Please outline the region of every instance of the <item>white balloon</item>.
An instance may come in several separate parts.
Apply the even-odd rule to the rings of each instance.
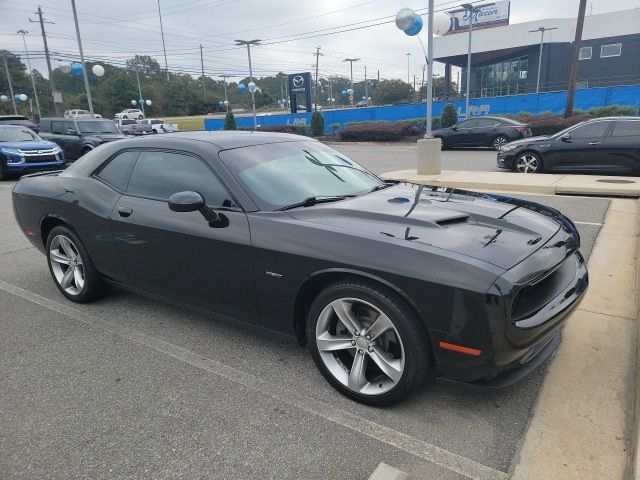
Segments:
[[[67,64],[64,64],[59,67],[59,68],[61,72],[66,73],[70,73],[71,69],[71,66]]]
[[[146,100],[145,102],[147,106],[150,106],[152,103],[152,101],[150,100]]]
[[[97,64],[93,66],[92,69],[93,74],[97,76],[97,77],[101,77],[104,75],[105,71],[104,67],[101,65]]]
[[[347,93],[350,94],[354,93],[353,92],[353,90],[351,89],[347,89]]]
[[[8,100],[8,97],[5,95],[0,95],[0,101],[5,102],[9,101]]]
[[[137,103],[137,101],[135,100],[131,100],[131,105],[135,106]]]
[[[399,29],[404,31],[410,28],[414,24],[416,17],[416,12],[409,8],[403,8],[397,13],[395,21],[396,25]]]
[[[229,103],[226,99],[223,103],[225,106],[228,105],[229,105]]]
[[[253,82],[249,82],[247,86],[250,92],[255,92],[257,89],[257,85]]]
[[[449,16],[441,13],[434,15],[433,26],[433,33],[436,35],[443,35],[449,30],[451,22]]]
[[[28,98],[29,97],[25,94],[21,94],[20,96],[20,100],[22,101],[26,101]]]

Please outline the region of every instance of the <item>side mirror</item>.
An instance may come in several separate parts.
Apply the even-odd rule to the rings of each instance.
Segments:
[[[458,127],[454,125],[455,126],[453,126],[450,128],[454,131],[458,131]]]
[[[563,142],[567,142],[572,139],[570,134],[565,134],[560,137],[560,138]]]
[[[198,211],[204,207],[205,203],[203,198],[199,193],[192,191],[184,191],[173,194],[169,199],[168,202],[169,209],[175,212],[189,212]]]

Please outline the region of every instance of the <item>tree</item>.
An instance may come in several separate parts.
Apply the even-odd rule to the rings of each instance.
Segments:
[[[447,104],[444,108],[441,117],[441,127],[446,128],[450,127],[455,124],[458,120],[457,110],[453,104]]]
[[[132,58],[127,60],[126,63],[127,69],[132,70],[138,70],[138,71],[142,79],[156,81],[166,80],[166,76],[159,64],[154,58],[146,55],[136,55]]]
[[[236,130],[236,125],[235,118],[232,112],[228,112],[225,117],[223,130]]]
[[[311,136],[320,136],[324,134],[324,118],[321,112],[315,110],[312,115],[311,124]]]
[[[412,86],[399,79],[394,79],[390,80],[382,80],[379,84],[373,95],[373,99],[376,104],[391,104],[410,100],[415,91],[413,90]]]

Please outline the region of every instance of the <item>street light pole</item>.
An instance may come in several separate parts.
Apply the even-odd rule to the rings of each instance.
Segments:
[[[540,44],[539,51],[539,57],[537,77],[536,88],[536,92],[538,95],[540,85],[541,67],[543,51],[544,41],[544,37],[545,31],[555,30],[558,27],[549,27],[551,28],[544,27],[540,27],[536,29],[528,32],[531,33],[540,32],[541,34]]]
[[[427,87],[426,91],[427,99],[427,117],[425,138],[433,138],[432,131],[432,120],[433,98],[433,63],[434,25],[434,0],[429,0],[428,22],[428,35],[427,58]],[[423,82],[424,80],[424,68],[423,70]]]
[[[468,42],[467,68],[466,83],[465,108],[465,119],[469,119],[469,104],[470,90],[471,66],[472,44],[472,36],[473,28],[474,14],[476,10],[474,6],[470,4],[463,4],[462,8],[466,9],[469,15]]]
[[[361,59],[359,58],[347,58],[342,61],[345,62],[350,62],[350,83],[351,85],[350,102],[352,108],[354,104],[354,94],[353,69],[353,62],[359,61]]]
[[[141,86],[140,82],[138,68],[134,71],[136,72],[136,76],[139,93],[139,103],[140,103],[143,115],[144,116],[146,117],[144,106],[144,102],[141,91]]]
[[[27,64],[29,69],[29,73],[31,77],[31,81],[36,102],[36,107],[38,114],[38,121],[41,117],[41,114],[39,101],[36,87],[32,69],[30,63],[30,59],[27,47],[25,35],[29,32],[21,28],[17,33],[22,35],[25,49],[25,52],[27,60]]]
[[[406,53],[407,59],[407,83],[410,84],[410,59],[411,53]]]
[[[58,104],[55,100],[54,94],[56,91],[55,83],[52,72],[51,63],[46,34],[44,24],[54,24],[54,22],[44,20],[42,10],[39,5],[37,13],[39,20],[35,21],[30,18],[29,19],[30,22],[35,23],[39,22],[40,24],[43,41],[46,60],[48,71],[52,97],[54,97],[54,107],[56,116],[59,116],[59,109]]]
[[[250,82],[254,82],[252,73],[252,69],[250,47],[252,45],[259,45],[260,41],[259,39],[256,39],[248,41],[240,40],[235,40],[236,45],[246,45],[247,49],[248,57],[249,68],[250,78]],[[252,101],[252,106],[253,122],[254,130],[258,129],[257,128],[256,112],[255,101],[255,89],[250,89]]]
[[[227,87],[226,80],[227,76],[225,75],[222,76],[223,81],[223,85],[225,97],[225,101],[226,111],[229,112],[229,105],[227,93]]]
[[[319,56],[323,56],[323,55],[320,51],[321,47],[317,45],[316,49],[316,53],[314,55],[316,56],[315,71],[315,76],[314,97],[314,111],[317,111],[318,99],[317,95],[318,87],[318,72],[319,60]]]
[[[169,81],[169,76],[167,58],[165,43],[163,28],[163,25],[161,13],[160,0],[157,0],[159,17],[160,26],[161,30],[161,34],[163,49],[165,64],[165,68],[167,81]]]
[[[90,89],[83,51],[78,21],[75,3],[75,0],[71,0],[75,26],[76,31],[81,62],[84,80],[86,94],[90,113],[93,119],[94,113],[92,99]]]
[[[14,93],[12,85],[11,78],[6,55],[3,55],[4,64],[10,93],[13,106],[14,114],[17,115],[17,109],[16,102],[14,97]]]

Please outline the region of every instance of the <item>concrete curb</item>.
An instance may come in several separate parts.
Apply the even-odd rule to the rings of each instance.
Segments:
[[[640,354],[640,307],[635,318],[638,325],[638,330],[636,331],[635,374],[635,387],[634,391],[635,395],[634,410],[634,428],[633,437],[635,441],[633,452],[633,476],[636,480],[640,480],[640,370],[639,366]],[[636,256],[638,264],[636,275],[636,291],[640,291],[640,243],[639,241]],[[637,221],[640,229],[640,216]]]
[[[406,480],[410,477],[404,472],[384,463],[380,463],[369,478],[368,480]]]
[[[634,433],[634,393],[636,382],[637,317],[639,300],[638,283],[638,219],[640,202],[628,199],[613,199],[589,261],[591,284],[584,300],[565,325],[563,340],[549,368],[538,397],[512,476],[514,480],[547,479],[580,480],[627,479],[633,467]],[[624,222],[621,216],[636,220]]]
[[[381,178],[389,180],[402,180],[417,184],[464,189],[491,191],[513,191],[542,194],[571,194],[613,196],[639,198],[640,194],[640,177],[628,177],[587,175],[547,174],[523,174],[508,172],[452,171],[443,171],[439,174],[433,175],[419,175],[415,169],[382,173]]]

